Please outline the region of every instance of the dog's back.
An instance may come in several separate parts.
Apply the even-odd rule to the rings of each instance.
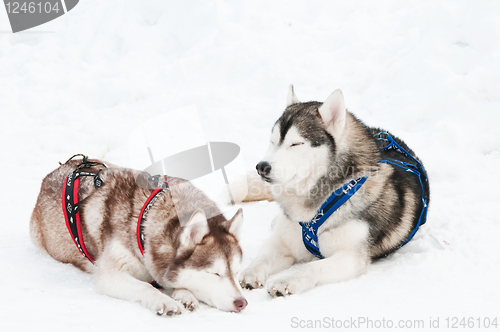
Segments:
[[[92,177],[80,177],[78,192],[82,234],[88,249],[97,258],[102,253],[104,236],[109,235],[111,231],[119,231],[118,227],[113,227],[110,216],[119,209],[127,216],[131,216],[133,207],[129,202],[136,194],[138,187],[135,182],[134,171],[128,169],[115,167],[106,168],[95,166],[87,171],[96,171],[101,169],[100,175],[105,184],[102,188],[96,189]],[[65,178],[72,173],[80,162],[79,160],[69,160],[44,178],[36,204],[31,217],[30,228],[31,239],[36,246],[45,251],[56,260],[65,263],[69,263],[84,271],[89,272],[93,271],[93,264],[80,253],[67,229],[63,209],[62,196]],[[126,197],[126,202],[121,202],[122,206],[116,206],[120,196]],[[130,218],[123,218],[124,222],[131,221]],[[97,160],[89,160],[95,162],[101,162]]]
[[[30,235],[33,242],[36,246],[45,251],[56,260],[65,263],[69,263],[87,272],[92,271],[92,264],[83,257],[76,247],[66,227],[62,206],[62,193],[65,177],[74,171],[78,162],[70,160],[56,169],[45,177],[42,183],[35,207],[32,213],[30,224]],[[82,190],[80,195],[89,196],[89,188],[82,183]]]

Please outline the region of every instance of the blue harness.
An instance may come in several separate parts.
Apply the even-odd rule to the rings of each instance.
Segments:
[[[351,181],[332,193],[332,194],[323,204],[310,222],[299,222],[302,228],[302,234],[303,242],[307,250],[318,258],[323,260],[324,256],[320,252],[318,240],[318,229],[333,213],[361,188],[368,177],[362,177]],[[401,243],[386,254],[387,255],[402,247],[411,240],[421,225],[425,224],[426,220],[428,206],[424,195],[425,191],[424,182],[428,181],[426,174],[421,163],[404,149],[386,132],[381,132],[373,136],[379,140],[389,142],[387,146],[380,148],[381,151],[388,150],[394,150],[413,160],[416,164],[413,164],[390,158],[378,161],[381,163],[386,163],[403,169],[406,171],[416,175],[419,179],[421,187],[423,207],[417,223],[410,234]],[[386,138],[381,137],[384,134]]]

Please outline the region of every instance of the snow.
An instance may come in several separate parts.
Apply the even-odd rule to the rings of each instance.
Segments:
[[[295,330],[293,321],[365,318],[373,320],[422,320],[428,329],[431,319],[440,318],[440,328],[446,328],[446,317],[497,317],[499,306],[499,234],[500,134],[500,3],[493,1],[256,1],[238,2],[212,1],[180,2],[155,1],[84,0],[64,16],[28,31],[12,35],[5,11],[0,9],[0,105],[1,119],[0,266],[0,331],[75,331],[190,330]],[[348,109],[369,125],[386,128],[404,139],[425,163],[431,183],[431,200],[427,224],[420,229],[415,239],[391,257],[373,264],[365,275],[355,280],[322,287],[286,298],[271,298],[265,290],[243,291],[250,305],[241,313],[232,315],[203,305],[198,311],[174,318],[159,317],[138,305],[96,294],[92,277],[40,253],[29,240],[28,225],[42,178],[70,156],[78,152],[124,166],[131,165],[128,140],[132,132],[151,119],[185,106],[196,105],[206,140],[234,142],[240,146],[245,168],[252,169],[266,151],[271,127],[285,106],[287,87],[292,82],[300,100],[324,100],[335,88],[342,88]],[[242,243],[245,266],[249,264],[266,238],[274,215],[279,209],[275,203],[261,202],[243,205],[245,218]],[[152,127],[159,132],[168,131],[168,127]]]

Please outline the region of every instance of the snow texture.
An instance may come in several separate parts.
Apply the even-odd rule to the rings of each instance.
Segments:
[[[225,1],[155,1],[84,0],[65,16],[30,30],[12,35],[5,11],[0,8],[0,110],[1,114],[0,271],[0,331],[184,331],[204,330],[273,331],[296,330],[293,322],[364,317],[374,320],[422,320],[428,328],[431,318],[440,318],[440,328],[446,327],[446,317],[495,317],[499,312],[499,251],[500,119],[500,3],[496,1]],[[29,239],[28,224],[42,178],[70,156],[78,152],[124,166],[131,166],[128,149],[129,135],[148,120],[182,107],[197,106],[206,140],[238,143],[246,168],[251,170],[266,151],[271,127],[284,108],[288,84],[293,83],[300,101],[323,100],[336,88],[342,88],[348,109],[369,125],[384,128],[403,138],[425,163],[431,183],[431,202],[427,222],[408,245],[390,257],[372,265],[361,278],[338,284],[322,286],[305,293],[284,298],[271,298],[265,290],[243,291],[250,305],[240,314],[225,313],[204,305],[198,311],[173,318],[159,317],[137,304],[98,295],[91,275],[57,262],[36,249]],[[243,232],[244,267],[248,265],[269,233],[271,220],[280,208],[274,202],[243,204],[245,221]],[[152,127],[160,133],[170,128]]]

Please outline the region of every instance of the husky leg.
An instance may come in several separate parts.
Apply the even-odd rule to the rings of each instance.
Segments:
[[[170,315],[184,313],[183,305],[160,291],[147,282],[138,279],[147,280],[148,274],[140,261],[120,244],[115,243],[107,247],[100,258],[97,260],[96,283],[98,292],[115,298],[142,303],[141,304],[145,307],[150,309],[160,315],[165,314]]]
[[[309,262],[302,265],[295,272],[290,275],[277,278],[269,281],[267,287],[269,294],[276,296],[280,296],[299,293],[321,285],[340,282],[355,278],[365,273],[370,260],[367,246],[368,228],[368,224],[360,220],[354,220],[320,235],[319,239],[321,251],[326,258]]]
[[[116,298],[140,303],[145,307],[150,309],[161,315],[165,313],[169,315],[182,313],[184,310],[183,305],[156,289],[148,283],[139,280],[127,273],[118,271],[100,270],[97,274],[96,283],[98,292]]]
[[[368,255],[362,258],[358,253],[350,252],[338,252],[332,256],[324,259],[307,263],[300,267],[298,271],[289,276],[282,277],[271,281],[266,285],[269,294],[273,296],[282,296],[300,293],[321,285],[340,282],[355,278],[365,273],[368,263]]]
[[[272,238],[270,244],[262,249],[264,249],[261,253],[240,276],[240,284],[242,288],[252,289],[257,288],[262,288],[269,275],[280,272],[294,264],[294,258],[289,252],[288,254],[278,238]]]

